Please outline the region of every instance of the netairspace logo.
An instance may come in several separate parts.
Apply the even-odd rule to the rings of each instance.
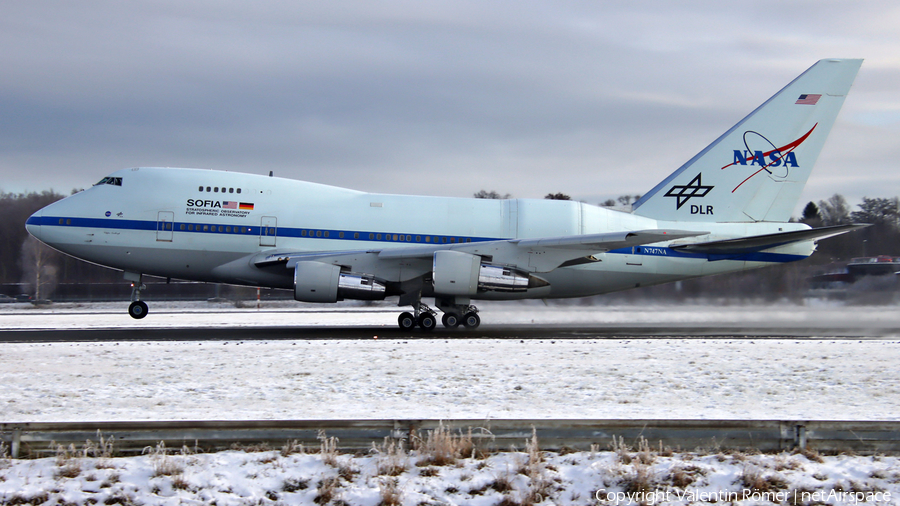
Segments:
[[[598,504],[626,505],[631,504],[645,504],[649,505],[671,503],[714,503],[752,501],[757,503],[792,504],[822,503],[835,504],[861,504],[865,503],[886,504],[891,503],[891,492],[853,492],[832,490],[806,491],[797,490],[789,491],[757,491],[746,489],[739,491],[706,491],[694,490],[678,491],[668,490],[637,492],[609,492],[601,488],[594,494]]]

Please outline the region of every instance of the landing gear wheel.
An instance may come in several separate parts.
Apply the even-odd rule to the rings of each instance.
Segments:
[[[419,317],[418,323],[421,328],[425,331],[429,331],[433,330],[436,326],[436,320],[435,316],[429,313],[422,313]]]
[[[142,301],[136,301],[131,303],[129,307],[128,312],[131,317],[135,319],[141,319],[145,317],[148,312],[148,308],[147,304]]]
[[[445,313],[442,317],[442,323],[444,327],[450,329],[457,328],[460,324],[460,316],[456,314],[450,313]]]
[[[480,318],[477,313],[470,312],[463,316],[463,322],[464,326],[468,329],[473,329],[477,328],[480,324]]]
[[[416,319],[410,312],[404,312],[399,315],[398,322],[399,326],[401,330],[410,330],[414,328],[416,324]]]

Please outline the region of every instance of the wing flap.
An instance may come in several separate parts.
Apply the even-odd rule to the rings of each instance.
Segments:
[[[512,240],[517,246],[525,248],[553,248],[586,250],[599,253],[622,248],[692,237],[709,234],[705,232],[661,229],[651,229],[649,230],[631,231],[597,234],[593,234],[547,238]]]
[[[752,253],[796,242],[812,240],[819,240],[838,235],[869,226],[868,224],[850,224],[787,232],[699,243],[676,245],[669,246],[677,250],[694,253],[725,255],[735,255]]]

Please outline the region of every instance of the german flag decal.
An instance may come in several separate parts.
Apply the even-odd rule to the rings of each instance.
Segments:
[[[249,203],[241,202],[239,205],[239,209],[244,210],[252,210],[254,209],[254,205],[253,203]]]

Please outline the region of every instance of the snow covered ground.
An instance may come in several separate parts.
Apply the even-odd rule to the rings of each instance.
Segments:
[[[495,418],[644,418],[897,420],[900,416],[900,387],[894,372],[900,369],[900,340],[894,337],[871,340],[768,339],[764,340],[605,339],[541,340],[443,338],[439,339],[377,340],[365,340],[42,343],[5,344],[0,350],[0,419],[6,421],[149,420],[192,419]],[[868,322],[898,319],[895,308],[719,308],[703,311],[632,307],[620,311],[532,306],[525,311],[489,312],[490,316],[501,321],[609,321],[652,322],[671,317],[776,322],[849,317]],[[310,312],[201,310],[184,306],[146,317],[139,325],[194,326],[210,321],[239,325],[271,324],[289,320],[295,325],[345,323],[393,328],[396,311],[377,308],[351,312],[330,310]],[[84,328],[133,326],[131,318],[96,307],[87,315],[71,309],[30,312],[8,310],[0,314],[0,325],[34,328],[56,324],[52,318],[80,316]]]
[[[153,449],[149,455],[127,458],[83,458],[70,455],[34,460],[0,460],[0,504],[58,504],[85,506],[96,504],[147,505],[291,505],[338,504],[366,506],[387,505],[637,505],[772,505],[896,505],[900,496],[900,460],[896,457],[860,457],[787,454],[773,455],[668,453],[625,451],[567,453],[513,452],[470,458],[435,460],[433,452],[376,453],[366,456],[297,453],[273,451],[166,455]]]
[[[39,343],[3,344],[0,348],[0,421],[225,419],[450,418],[701,418],[897,420],[900,415],[900,385],[894,380],[900,365],[900,339],[892,337],[869,340],[741,339],[506,340],[442,339],[375,340],[371,340]],[[64,450],[57,459],[9,460],[0,447],[0,504],[174,504],[256,505],[261,504],[455,504],[478,505],[511,504],[705,504],[900,505],[900,458],[890,457],[658,453],[629,451],[545,455],[536,461],[523,452],[464,459],[448,465],[426,464],[425,454],[339,456],[271,451],[165,455],[157,450],[138,458],[85,458]],[[356,311],[305,309],[238,310],[194,304],[157,307],[146,319],[136,323],[122,313],[125,306],[0,307],[0,326],[7,328],[60,328],[183,327],[213,325],[326,325],[395,326],[395,308],[362,308]],[[828,326],[832,322],[895,326],[896,308],[789,307],[729,308],[642,307],[602,308],[527,306],[502,310],[487,313],[496,322],[657,324],[668,322]]]

